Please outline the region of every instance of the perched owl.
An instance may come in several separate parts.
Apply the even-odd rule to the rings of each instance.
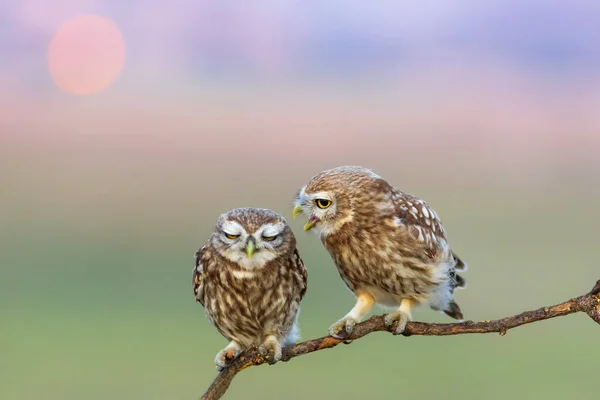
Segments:
[[[322,172],[315,176],[298,192],[293,213],[294,218],[301,212],[309,218],[303,229],[316,231],[325,247],[331,255],[344,282],[357,298],[356,304],[348,314],[329,328],[330,335],[340,338],[351,333],[356,323],[361,321],[375,304],[395,308],[394,312],[385,315],[384,319],[387,327],[395,334],[401,334],[411,318],[411,310],[417,305],[427,305],[460,321],[464,317],[454,298],[454,289],[466,287],[466,281],[455,271],[465,271],[467,266],[450,248],[440,220],[435,212],[423,201],[394,187],[371,170],[355,166],[343,166]]]
[[[307,272],[296,248],[295,236],[283,217],[268,209],[250,208],[238,208],[219,216],[213,235],[195,255],[195,266],[193,270],[193,290],[197,301],[203,305],[208,319],[230,343],[216,355],[215,362],[218,370],[222,370],[244,350],[254,346],[258,347],[262,355],[270,357],[271,363],[281,359],[283,346],[294,343],[298,335],[297,321],[300,303],[307,289]]]

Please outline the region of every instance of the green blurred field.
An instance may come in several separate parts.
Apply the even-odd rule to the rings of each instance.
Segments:
[[[95,164],[25,162],[2,169],[0,224],[0,398],[8,400],[45,399],[197,399],[214,377],[213,355],[227,343],[205,320],[201,306],[194,302],[190,280],[194,252],[207,237],[218,214],[236,206],[269,206],[291,219],[291,200],[297,187],[322,167],[309,165],[274,171],[265,165],[244,173],[231,168],[215,169],[209,180],[190,159],[178,163],[157,159],[147,162],[99,162]],[[275,399],[443,398],[462,399],[592,398],[597,395],[600,328],[584,315],[573,315],[512,330],[506,335],[396,338],[380,332],[353,343],[274,365],[248,369],[236,378],[226,399],[256,398]],[[441,179],[413,179],[408,181],[390,165],[382,174],[401,187],[424,197],[441,215],[455,250],[469,262],[468,288],[456,296],[468,320],[492,319],[559,302],[588,291],[600,276],[597,259],[600,196],[590,192],[586,185],[561,181],[541,186],[515,185],[440,185]],[[302,221],[292,221],[302,255],[309,270],[309,288],[299,316],[304,339],[325,335],[328,326],[352,307],[353,300],[317,239],[301,231]],[[450,321],[431,310],[421,309],[414,316],[420,321]]]

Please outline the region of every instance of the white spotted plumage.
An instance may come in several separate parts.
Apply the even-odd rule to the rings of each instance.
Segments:
[[[314,229],[333,258],[340,274],[347,286],[357,296],[357,304],[348,314],[330,328],[330,334],[341,337],[344,331],[350,333],[354,324],[364,317],[374,303],[397,308],[396,312],[386,315],[386,322],[395,333],[402,333],[407,321],[411,319],[410,310],[418,305],[427,305],[457,319],[462,319],[462,313],[454,300],[454,289],[465,286],[465,280],[455,273],[466,269],[466,264],[450,249],[444,228],[437,214],[426,202],[394,187],[378,175],[363,167],[345,166],[321,172],[311,179],[298,193],[295,203],[295,214],[301,212],[310,218],[304,229]],[[319,206],[319,199],[326,199],[332,202],[325,207]]]
[[[214,231],[209,240],[196,253],[192,280],[196,300],[203,305],[208,319],[224,337],[230,341],[229,345],[218,353],[214,361],[218,369],[222,369],[243,350],[257,345],[262,353],[273,361],[281,359],[282,346],[296,341],[299,332],[297,321],[300,303],[306,291],[307,272],[296,248],[296,240],[285,219],[271,210],[252,208],[233,209],[220,216]]]

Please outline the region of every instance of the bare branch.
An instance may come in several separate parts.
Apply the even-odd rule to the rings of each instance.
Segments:
[[[460,323],[435,323],[409,322],[402,336],[420,335],[431,336],[442,336],[475,333],[499,333],[502,337],[510,329],[526,324],[579,312],[584,312],[600,325],[600,279],[592,290],[587,294],[550,307],[545,307],[532,311],[528,311],[512,316],[496,320],[478,322],[468,321]],[[356,325],[351,335],[344,340],[328,336],[303,342],[283,349],[282,361],[287,361],[295,357],[317,351],[334,347],[343,342],[347,343],[377,331],[387,331],[382,316],[375,316],[361,323]],[[214,381],[201,398],[201,400],[208,400],[219,399],[225,394],[236,374],[248,367],[269,363],[267,359],[261,356],[256,349],[250,349],[242,354],[226,369],[220,372]]]

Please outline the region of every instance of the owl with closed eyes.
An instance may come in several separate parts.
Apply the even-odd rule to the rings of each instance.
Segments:
[[[215,363],[218,370],[225,368],[243,351],[254,346],[258,347],[261,354],[274,363],[282,358],[282,347],[296,342],[299,332],[297,324],[300,303],[307,289],[307,271],[298,252],[294,235],[283,217],[271,210],[256,208],[238,208],[221,215],[210,238],[196,253],[192,279],[195,298],[204,308],[207,318],[230,343],[216,355]]]
[[[384,316],[385,326],[395,334],[401,334],[411,318],[411,311],[416,306],[425,305],[458,320],[463,320],[461,309],[454,300],[455,289],[466,287],[466,282],[456,271],[466,271],[467,265],[450,248],[446,233],[436,212],[424,201],[395,187],[369,169],[355,166],[343,166],[320,172],[300,189],[295,200],[293,215],[303,214],[309,218],[303,229],[316,232],[333,259],[343,281],[357,299],[355,306],[342,318],[330,327],[329,334],[342,339],[351,333],[356,323],[361,321],[375,304],[395,309]]]

